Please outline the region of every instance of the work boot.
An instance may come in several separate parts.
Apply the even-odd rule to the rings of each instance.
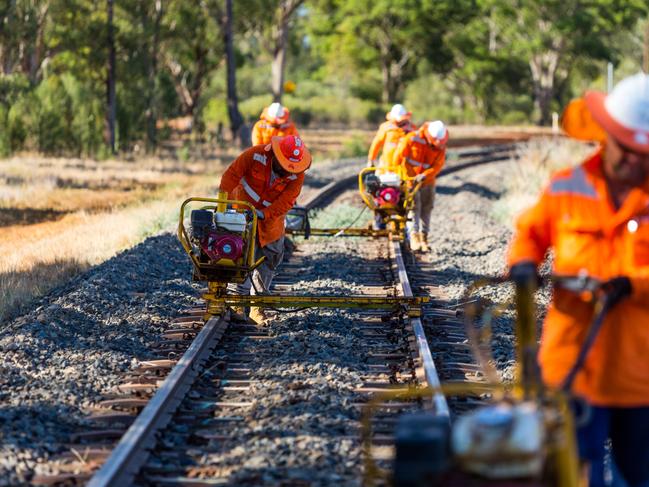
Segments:
[[[423,233],[419,233],[419,238],[420,250],[425,253],[430,251],[430,249],[428,245],[427,238],[427,234]]]
[[[262,325],[267,319],[267,317],[263,309],[259,307],[250,307],[249,319],[258,325]]]
[[[421,246],[420,237],[420,233],[416,232],[414,232],[410,234],[410,243],[409,241],[411,251],[414,252],[420,250]]]
[[[242,306],[234,306],[230,308],[231,313],[229,318],[233,321],[244,322],[248,321],[247,320],[245,312],[245,308]]]

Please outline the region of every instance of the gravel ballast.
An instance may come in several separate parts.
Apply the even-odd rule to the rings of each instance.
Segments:
[[[50,454],[60,452],[70,435],[83,421],[84,409],[103,398],[139,360],[151,358],[150,349],[173,318],[196,302],[200,287],[190,283],[189,263],[174,234],[168,232],[148,239],[141,244],[88,271],[39,301],[32,311],[1,326],[0,336],[0,485],[13,485],[29,482],[38,462],[46,460]],[[433,218],[430,261],[435,265],[435,276],[446,289],[449,299],[459,299],[469,283],[479,275],[497,273],[503,270],[504,253],[510,234],[508,227],[492,218],[492,205],[502,191],[504,162],[480,167],[440,179]],[[350,356],[349,338],[340,338],[340,333],[350,317],[344,313],[326,312],[316,314],[306,312],[285,318],[277,330],[289,337],[278,352],[277,361],[288,360],[293,347],[313,346],[314,358],[321,352],[330,358],[319,369],[309,366],[298,372],[313,381],[306,390],[296,389],[291,395],[305,395],[319,407],[303,414],[304,425],[314,425],[318,432],[333,425],[318,414],[332,407],[327,398],[330,388],[348,390],[359,385],[359,377],[345,365]],[[336,479],[324,474],[332,471],[332,463],[356,454],[353,443],[329,442],[307,436],[290,442],[295,456],[322,455],[323,484]],[[348,276],[324,274],[319,281],[304,284],[303,289],[323,292],[356,292],[357,284]],[[269,456],[286,447],[271,440],[257,439],[249,444],[245,456],[255,470],[267,464]],[[507,319],[497,322],[498,363],[505,368],[511,365],[512,325]],[[261,416],[268,402],[287,400],[287,395],[279,393],[273,378],[277,371],[270,368],[259,372],[267,377],[257,409]],[[338,170],[354,171],[351,161],[341,165],[313,168],[314,186],[325,185]],[[349,246],[342,254],[352,257],[358,246],[352,239],[335,244]],[[313,327],[306,338],[299,319],[312,319]],[[492,291],[489,297],[495,301],[507,298],[507,289]],[[334,420],[334,425],[345,424],[348,418],[344,416]],[[259,417],[259,428],[274,428]],[[354,463],[342,468],[356,468]]]

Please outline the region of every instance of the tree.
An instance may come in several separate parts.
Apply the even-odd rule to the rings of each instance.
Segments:
[[[321,22],[325,16],[332,19],[313,29],[317,35],[332,38],[325,42],[334,53],[344,53],[353,61],[357,68],[366,69],[376,66],[380,68],[382,83],[381,101],[385,103],[397,101],[402,95],[404,84],[415,76],[420,61],[428,59],[433,69],[442,72],[450,68],[451,53],[444,41],[444,37],[451,28],[469,17],[473,11],[474,2],[470,0],[459,0],[455,2],[438,2],[431,0],[328,0],[320,3],[319,7],[322,13],[315,22]]]
[[[223,46],[220,26],[215,23],[211,2],[207,0],[194,1],[172,0],[164,20],[165,26],[169,34],[163,46],[164,65],[171,77],[181,106],[182,114],[191,116],[193,120],[192,127],[195,133],[202,134],[205,127],[202,119],[203,95],[209,74],[218,66],[223,54]]]
[[[497,38],[503,49],[513,56],[525,59],[528,64],[533,84],[533,97],[541,126],[551,122],[551,104],[556,95],[557,86],[569,77],[573,63],[583,58],[591,59],[612,60],[614,54],[611,48],[611,40],[620,30],[630,28],[647,8],[641,0],[594,0],[587,2],[576,0],[487,0],[482,2],[483,8],[494,13],[499,30]]]

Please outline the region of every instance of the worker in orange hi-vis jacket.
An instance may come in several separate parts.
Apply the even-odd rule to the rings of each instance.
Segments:
[[[400,173],[411,178],[415,178],[416,183],[423,183],[415,195],[413,209],[410,215],[407,229],[410,246],[413,251],[429,252],[428,235],[430,227],[430,219],[434,203],[436,177],[444,165],[446,153],[446,147],[449,136],[448,130],[443,122],[438,120],[424,123],[417,131],[409,133],[401,139],[393,156],[394,164],[399,167]]]
[[[228,194],[231,199],[250,202],[256,209],[258,220],[256,249],[256,260],[263,255],[266,259],[253,273],[252,278],[237,286],[237,294],[263,293],[269,290],[276,268],[283,259],[285,227],[285,216],[295,203],[301,191],[304,179],[304,173],[311,165],[311,155],[301,139],[293,135],[284,137],[273,137],[271,143],[256,145],[246,150],[231,164],[222,177],[220,185],[220,189]],[[250,311],[250,318],[258,324],[266,319],[262,309],[254,307]],[[243,308],[234,308],[234,317],[241,320],[245,319]]]
[[[649,486],[649,75],[639,74],[621,81],[610,94],[587,92],[584,98],[569,105],[563,118],[564,130],[573,137],[595,139],[601,144],[582,164],[555,173],[535,205],[519,218],[509,252],[510,277],[517,282],[532,283],[537,281],[537,269],[549,249],[553,249],[553,274],[558,275],[579,275],[591,277],[602,283],[596,294],[607,296],[611,306],[581,367],[574,369],[595,311],[592,302],[557,285],[544,323],[538,360],[544,381],[551,387],[562,387],[575,372],[572,392],[586,402],[588,412],[577,429],[579,453],[588,468],[591,487],[606,485],[604,464],[607,443],[610,439],[613,475],[623,477],[629,487]]]
[[[254,145],[271,143],[271,139],[276,136],[299,135],[297,129],[294,124],[290,119],[289,109],[276,102],[271,104],[262,111],[260,118],[255,124],[252,131],[252,144]]]
[[[397,147],[399,140],[408,133],[413,131],[417,128],[411,121],[412,112],[407,111],[403,104],[395,104],[390,111],[386,115],[386,121],[381,124],[371,144],[368,155],[367,167],[374,167],[381,151],[380,163],[377,165],[381,171],[385,171],[396,172],[396,167],[393,163],[393,154]]]

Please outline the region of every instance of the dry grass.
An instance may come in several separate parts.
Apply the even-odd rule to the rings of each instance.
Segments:
[[[544,138],[532,139],[521,146],[518,151],[519,159],[512,162],[507,170],[505,188],[505,193],[497,202],[494,209],[496,217],[501,221],[512,223],[516,216],[536,202],[539,194],[547,182],[551,174],[562,168],[575,165],[581,163],[587,155],[593,151],[593,146],[563,137]]]
[[[223,167],[220,163],[183,164],[153,160],[133,162],[123,161],[98,162],[68,159],[23,158],[0,161],[0,255],[4,256],[0,262],[0,322],[37,297],[91,266],[95,265],[136,244],[151,234],[174,225],[180,204],[187,196],[195,194],[205,195],[213,191]]]

